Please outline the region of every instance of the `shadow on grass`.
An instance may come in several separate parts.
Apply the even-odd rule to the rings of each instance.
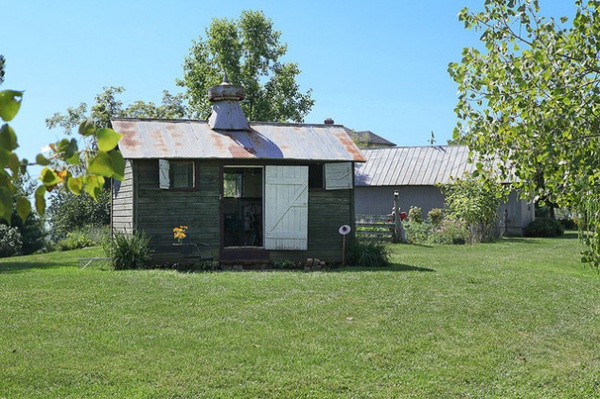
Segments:
[[[393,263],[388,266],[367,267],[353,266],[346,266],[343,268],[331,269],[328,271],[335,272],[377,272],[381,271],[392,272],[436,272],[436,270],[428,268],[420,267],[397,263]]]

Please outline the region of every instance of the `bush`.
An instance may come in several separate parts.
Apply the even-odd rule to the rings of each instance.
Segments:
[[[370,267],[374,267],[389,266],[390,262],[388,249],[384,244],[375,242],[356,242],[347,248],[346,259],[346,263],[353,266]]]
[[[458,222],[447,219],[443,219],[438,228],[434,228],[429,238],[429,242],[435,244],[465,244],[469,237],[469,233],[464,225]]]
[[[0,257],[8,257],[17,255],[21,254],[22,248],[22,244],[21,235],[18,229],[0,223]]]
[[[140,269],[146,267],[151,257],[150,250],[148,246],[150,239],[146,237],[144,233],[125,234],[118,231],[112,239],[106,239],[103,245],[104,250],[109,260],[110,265],[113,270]]]
[[[558,221],[561,223],[565,230],[575,230],[578,228],[577,224],[575,220],[571,218],[563,218]]]
[[[423,223],[422,213],[422,209],[420,207],[412,206],[411,207],[408,214],[408,218],[411,223],[416,223],[420,224]]]
[[[524,232],[525,237],[556,237],[562,235],[564,232],[564,228],[560,222],[554,219],[544,218],[539,218],[532,221],[525,227]]]
[[[405,229],[408,241],[412,244],[423,244],[427,243],[430,236],[432,232],[432,228],[431,223],[427,222],[423,223],[413,223],[411,222],[405,225]]]
[[[74,231],[68,233],[66,237],[57,243],[58,250],[64,251],[77,249],[94,246],[98,244],[81,231]]]
[[[432,208],[428,213],[428,219],[435,228],[440,227],[443,220],[443,212],[441,208]]]

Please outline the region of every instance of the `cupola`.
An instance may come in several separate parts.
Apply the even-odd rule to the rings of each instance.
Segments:
[[[245,89],[241,86],[232,85],[228,80],[226,72],[222,83],[216,86],[209,87],[208,96],[209,100],[212,104],[212,111],[208,121],[209,126],[214,130],[247,130],[249,129],[247,120],[241,107],[239,102],[245,98]]]

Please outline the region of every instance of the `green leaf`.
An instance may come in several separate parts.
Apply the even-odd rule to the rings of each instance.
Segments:
[[[93,123],[92,119],[87,119],[87,120],[81,123],[79,127],[79,134],[83,136],[89,136],[93,135],[95,131],[95,127]]]
[[[4,124],[0,129],[0,147],[1,147],[9,151],[12,151],[18,148],[17,137],[14,131],[8,124]]]
[[[46,157],[41,154],[37,154],[36,158],[36,162],[38,165],[45,166],[49,165],[51,163]]]
[[[0,92],[0,117],[5,121],[11,121],[15,117],[19,110],[24,92],[20,91],[7,90]]]
[[[18,156],[14,153],[10,153],[8,159],[7,165],[11,170],[13,173],[13,178],[17,178],[19,176],[21,167],[21,163],[18,158]]]
[[[8,187],[0,186],[0,217],[10,223],[11,220],[13,203],[12,198],[12,192]]]
[[[106,152],[102,151],[98,151],[95,157],[89,161],[88,166],[88,172],[91,174],[109,177],[112,177],[115,173],[115,172],[110,155]]]
[[[106,128],[104,129],[99,129],[96,133],[98,143],[98,147],[100,151],[108,152],[114,149],[117,145],[120,140],[123,136],[111,129]]]
[[[105,181],[102,176],[84,176],[84,182],[85,186],[84,187],[86,192],[91,195],[95,200],[102,190]]]
[[[4,169],[6,167],[8,163],[9,157],[12,153],[9,151],[5,149],[0,147],[0,169]]]
[[[73,193],[77,195],[81,194],[80,193],[83,188],[83,179],[80,177],[73,177],[68,179],[67,184],[68,189]]]
[[[39,178],[46,187],[51,187],[56,185],[63,181],[62,180],[55,171],[47,167],[46,167],[40,172],[40,176]]]
[[[47,191],[45,186],[39,186],[36,190],[34,195],[35,199],[35,205],[37,213],[41,216],[44,216],[46,207],[45,195],[46,191]]]
[[[112,177],[120,181],[124,180],[125,161],[120,151],[112,151],[109,153],[113,168],[113,173]]]
[[[21,196],[17,198],[16,205],[16,209],[19,216],[24,223],[31,212],[32,207],[30,202],[26,197],[22,196]]]

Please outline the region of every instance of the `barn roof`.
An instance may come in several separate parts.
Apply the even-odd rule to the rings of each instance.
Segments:
[[[465,146],[428,146],[426,147],[403,147],[368,149],[363,149],[362,153],[366,159],[366,163],[357,165],[355,173],[355,186],[393,186],[446,184],[451,182],[451,177],[461,177],[465,172],[470,173],[476,169],[475,165],[468,162],[469,156],[469,149]]]
[[[172,120],[119,118],[112,120],[113,129],[124,135],[118,146],[125,159],[188,159],[192,158],[225,159],[278,159],[324,161],[352,161],[363,162],[364,158],[358,148],[350,138],[348,129],[341,125],[321,124],[271,123],[248,123],[248,130],[213,130],[207,121],[195,120]]]

